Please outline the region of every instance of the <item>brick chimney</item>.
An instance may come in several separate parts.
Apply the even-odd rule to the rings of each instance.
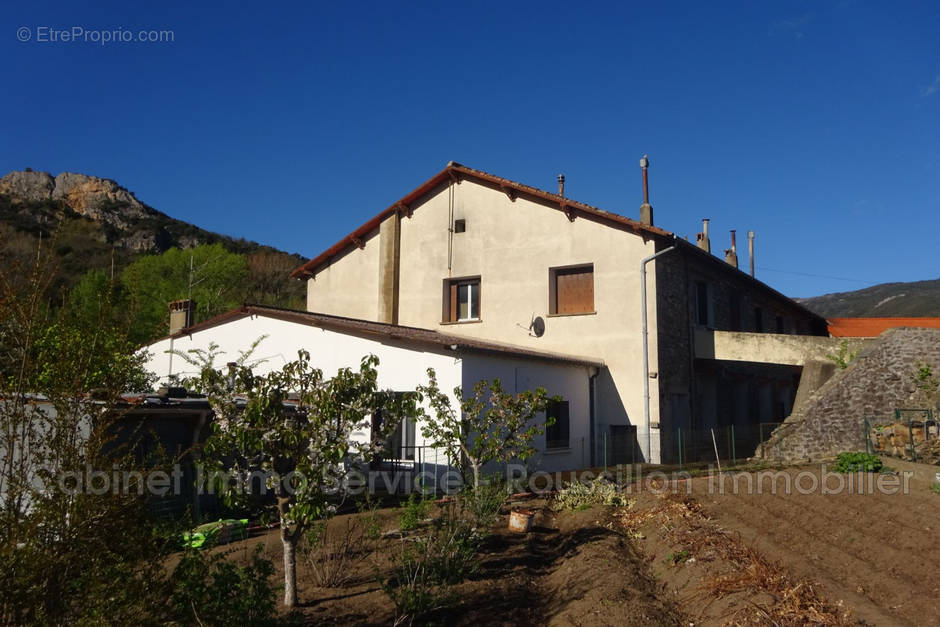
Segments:
[[[703,230],[701,233],[697,233],[697,243],[698,247],[706,251],[706,252],[710,252],[709,227],[709,219],[705,218],[703,221]]]
[[[734,267],[738,269],[738,260],[736,252],[736,231],[731,229],[731,248],[726,250],[725,251],[725,261]]]
[[[169,328],[169,334],[173,335],[192,325],[195,308],[195,302],[190,299],[170,301],[169,306],[170,319]]]

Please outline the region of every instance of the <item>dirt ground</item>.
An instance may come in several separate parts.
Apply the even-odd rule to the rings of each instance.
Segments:
[[[481,564],[477,573],[454,589],[456,603],[428,618],[435,624],[460,625],[637,625],[685,625],[675,603],[665,595],[663,587],[650,574],[643,559],[618,529],[618,523],[609,509],[599,507],[577,512],[552,512],[547,502],[538,500],[526,505],[537,510],[531,533],[519,534],[508,531],[508,516],[501,516],[480,551]],[[317,588],[308,567],[298,559],[298,591],[305,624],[330,625],[386,625],[394,622],[394,606],[375,581],[376,569],[383,566],[381,551],[352,565],[352,579],[341,588]],[[232,559],[247,560],[250,550],[260,542],[264,544],[264,556],[275,563],[279,580],[283,577],[279,536],[276,531],[213,550],[229,552]],[[396,509],[381,510],[383,531],[396,529],[399,521]],[[338,516],[329,523],[338,530],[344,529],[349,516]],[[381,540],[392,551],[400,539]]]
[[[481,549],[479,571],[457,587],[454,604],[430,617],[435,624],[460,625],[805,625],[940,625],[940,496],[929,489],[939,468],[893,460],[886,462],[899,472],[911,472],[908,494],[800,494],[795,489],[772,494],[766,482],[761,494],[748,494],[741,474],[736,494],[727,476],[725,494],[718,493],[714,477],[677,483],[669,494],[633,490],[630,507],[553,512],[546,501],[531,502],[538,511],[530,534],[514,534],[507,530],[507,517],[501,515]],[[387,567],[387,553],[399,547],[400,539],[386,538],[349,566],[349,581],[336,588],[317,587],[307,564],[298,559],[299,609],[306,624],[345,625],[392,624],[395,607],[376,582],[376,573]],[[262,541],[265,557],[273,561],[281,581],[281,547],[276,530],[264,535],[214,550],[229,550],[235,559],[247,559],[251,547]],[[399,509],[378,510],[378,520],[383,532],[399,528]],[[823,474],[818,466],[783,470],[792,480],[802,473],[804,487]],[[330,531],[341,533],[354,515],[337,516],[330,523]]]
[[[821,611],[819,622],[837,624],[902,625],[940,625],[940,496],[929,489],[939,468],[891,459],[886,462],[899,473],[911,472],[908,493],[843,493],[834,494],[785,492],[782,479],[777,494],[768,493],[771,483],[768,479],[762,494],[748,494],[742,479],[736,494],[727,478],[725,494],[719,494],[715,478],[699,478],[691,481],[692,496],[688,498],[684,483],[680,488],[681,495],[659,496],[648,493],[638,495],[635,507],[625,516],[628,533],[645,536],[635,539],[638,549],[648,556],[655,576],[663,582],[696,624],[760,624],[801,602]],[[802,486],[811,487],[813,475],[822,481],[824,474],[819,466],[784,470],[793,481],[803,472]],[[771,582],[774,593],[754,583],[754,570],[779,579]],[[830,477],[830,488],[838,488],[838,478]],[[899,487],[903,487],[903,475],[898,477]]]

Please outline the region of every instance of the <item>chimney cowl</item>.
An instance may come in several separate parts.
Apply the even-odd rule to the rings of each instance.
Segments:
[[[558,182],[558,196],[564,196],[565,192],[565,181],[566,179],[564,174],[558,174],[557,180]]]
[[[639,163],[642,171],[643,191],[643,202],[640,208],[640,222],[653,227],[653,208],[649,201],[648,167],[649,163],[648,156],[644,154]]]

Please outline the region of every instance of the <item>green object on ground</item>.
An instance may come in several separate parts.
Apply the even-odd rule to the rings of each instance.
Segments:
[[[248,519],[220,519],[220,520],[204,524],[197,527],[190,532],[184,533],[182,537],[184,547],[198,549],[219,544],[224,544],[236,540],[247,538],[247,531]]]

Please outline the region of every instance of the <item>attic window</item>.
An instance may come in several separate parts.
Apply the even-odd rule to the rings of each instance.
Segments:
[[[466,231],[466,219],[457,219],[454,223],[454,233],[462,233]]]
[[[591,313],[595,313],[594,296],[593,264],[564,267],[550,269],[549,299],[550,297],[549,310],[550,315],[567,315]]]

